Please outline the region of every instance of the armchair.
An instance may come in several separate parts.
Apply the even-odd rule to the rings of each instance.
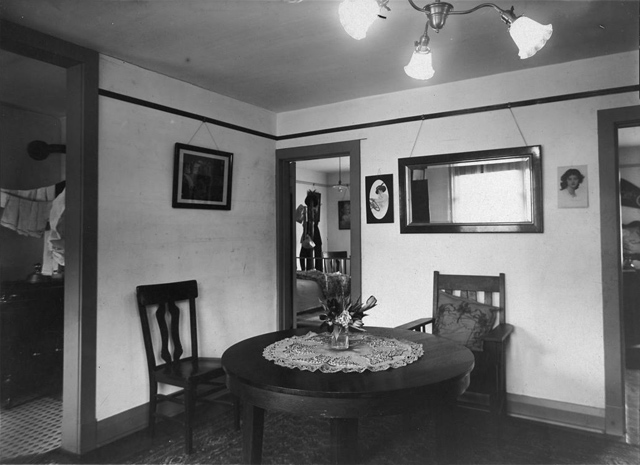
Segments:
[[[473,352],[475,359],[475,366],[471,374],[471,381],[468,389],[459,399],[460,404],[468,407],[485,409],[497,414],[503,414],[506,404],[506,377],[505,352],[509,337],[515,327],[506,323],[505,313],[505,275],[493,276],[445,275],[434,271],[433,317],[423,318],[402,325],[397,328],[426,332],[427,325],[432,325],[432,334],[454,340],[466,346]]]

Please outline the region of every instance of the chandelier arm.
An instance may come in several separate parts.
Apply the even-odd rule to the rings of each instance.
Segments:
[[[468,14],[476,11],[482,8],[488,7],[492,8],[502,15],[505,16],[511,20],[515,20],[515,16],[513,12],[513,8],[510,10],[505,10],[492,3],[485,3],[477,6],[469,10],[457,11],[452,8],[447,14],[454,15],[459,15]],[[424,7],[420,7],[412,0],[408,0],[411,6],[418,11],[425,13],[427,13],[430,8],[431,4],[425,5]],[[438,1],[435,3],[439,3],[439,0]]]
[[[408,0],[412,7],[417,10],[424,13],[429,5],[425,5],[424,7],[419,7],[419,6],[415,4],[413,0]]]
[[[502,9],[496,5],[492,3],[485,3],[477,6],[471,9],[467,10],[459,11],[451,10],[448,14],[454,14],[459,15],[468,14],[476,11],[482,8],[489,7],[493,8],[495,10],[499,13],[504,15],[508,15],[512,14],[512,11]]]

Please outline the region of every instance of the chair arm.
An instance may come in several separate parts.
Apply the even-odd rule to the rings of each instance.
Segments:
[[[429,317],[427,318],[423,318],[412,321],[396,327],[396,329],[401,329],[417,331],[424,331],[425,327],[433,322],[433,318]]]
[[[497,326],[481,339],[484,341],[487,342],[502,342],[506,341],[515,328],[509,324],[501,324]]]

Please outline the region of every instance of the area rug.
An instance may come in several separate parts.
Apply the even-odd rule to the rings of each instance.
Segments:
[[[458,414],[460,439],[459,462],[465,464],[611,464],[628,465],[640,463],[640,449],[624,444],[610,442],[599,436],[509,418],[502,422],[494,422],[489,414],[481,412],[463,411]],[[435,426],[427,414],[361,418],[358,445],[361,463],[386,465],[435,463]],[[331,464],[329,452],[330,432],[328,420],[280,413],[266,412],[263,457],[263,464]],[[194,452],[188,456],[182,452],[183,443],[180,438],[169,444],[162,444],[150,451],[129,457],[124,463],[135,464],[235,464],[242,463],[242,434],[232,428],[232,418],[229,414],[220,424],[204,424],[198,427],[194,439]]]
[[[457,414],[460,441],[458,451],[459,464],[590,464],[637,465],[640,461],[640,449],[636,446],[608,440],[601,435],[577,431],[509,417],[498,420],[483,412],[461,410]],[[108,446],[110,452],[86,456],[74,461],[58,452],[24,459],[18,463],[47,463],[52,464],[75,463],[170,464],[242,464],[242,433],[233,429],[233,416],[229,411],[215,417],[202,415],[194,431],[194,451],[186,456],[180,427],[159,427],[159,433],[150,445],[140,446],[132,452],[126,452],[132,441],[127,438],[128,446],[116,444]],[[418,413],[409,415],[365,418],[360,421],[358,446],[361,464],[389,464],[393,465],[435,463],[435,425],[427,414]],[[263,453],[263,464],[331,464],[329,452],[330,433],[328,420],[266,411]]]

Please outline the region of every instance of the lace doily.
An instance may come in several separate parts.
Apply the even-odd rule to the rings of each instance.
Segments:
[[[330,334],[310,332],[303,336],[294,336],[274,343],[266,347],[262,353],[265,358],[281,366],[314,372],[319,370],[324,373],[378,371],[405,366],[419,359],[424,353],[422,345],[414,342],[372,335],[365,333],[350,334],[350,347],[346,350],[338,350],[330,348]]]

